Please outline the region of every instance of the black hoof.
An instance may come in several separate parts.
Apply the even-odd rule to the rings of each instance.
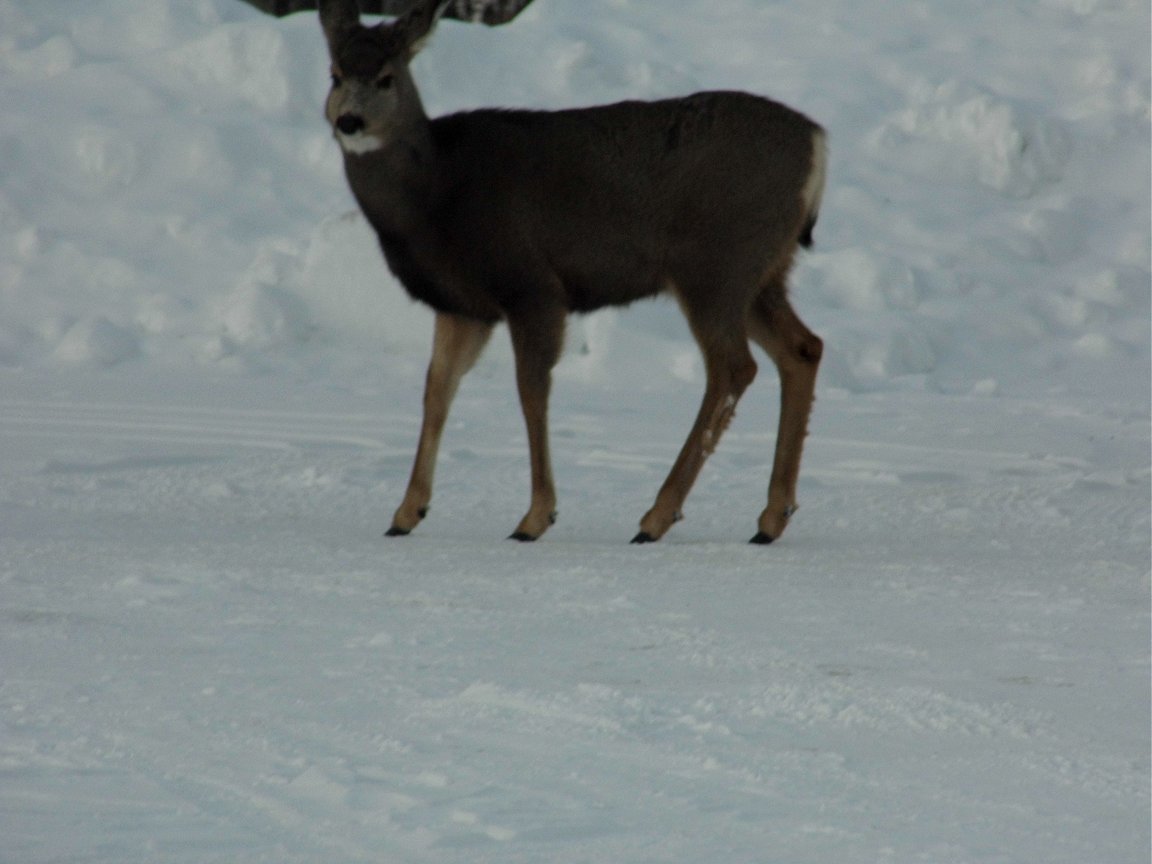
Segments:
[[[645,531],[640,531],[631,541],[632,544],[643,544],[656,542],[657,538],[655,538]]]
[[[510,535],[507,539],[522,542],[535,542],[538,538],[523,531],[517,531]]]
[[[761,545],[766,545],[772,543],[776,538],[761,531],[756,534],[749,542],[752,544]]]
[[[390,537],[398,537],[407,536],[410,534],[410,530],[401,528],[397,526],[392,526],[385,532],[385,536]]]

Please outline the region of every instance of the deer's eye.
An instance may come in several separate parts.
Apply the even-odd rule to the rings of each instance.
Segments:
[[[334,72],[331,76],[331,83],[333,88],[339,88],[342,84],[342,77],[338,74]]]
[[[376,80],[376,88],[382,90],[386,90],[391,88],[394,82],[394,76],[391,74],[385,74]]]

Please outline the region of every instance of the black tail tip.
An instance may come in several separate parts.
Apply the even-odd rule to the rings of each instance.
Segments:
[[[806,249],[810,249],[814,244],[813,232],[817,221],[817,214],[812,214],[806,223],[802,231],[798,241],[801,246]]]

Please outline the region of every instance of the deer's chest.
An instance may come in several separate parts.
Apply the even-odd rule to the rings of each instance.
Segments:
[[[487,293],[469,284],[466,279],[453,272],[455,268],[429,254],[429,245],[416,243],[405,237],[378,232],[381,246],[389,268],[412,298],[429,306],[438,312],[491,322],[497,321],[503,316],[500,308]]]

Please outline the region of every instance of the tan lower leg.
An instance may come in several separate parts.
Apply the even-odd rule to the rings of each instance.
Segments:
[[[388,535],[399,536],[409,533],[426,514],[431,498],[436,459],[444,426],[453,400],[462,377],[474,364],[487,342],[492,330],[492,325],[440,313],[436,318],[433,351],[426,378],[423,420],[418,448],[404,499],[394,516]]]
[[[781,384],[781,403],[779,425],[767,506],[759,517],[757,534],[753,542],[770,542],[782,534],[797,507],[796,491],[803,446],[813,399],[818,368],[823,348],[823,342],[809,330],[788,306],[773,309],[770,315],[761,315],[757,325],[751,328],[752,335],[767,351],[778,367]]]
[[[709,376],[709,385],[694,425],[652,507],[640,521],[640,531],[632,540],[637,543],[651,542],[660,539],[674,523],[682,518],[681,509],[708,456],[712,454],[735,413],[736,406],[741,395],[755,377],[756,366],[745,346],[742,359],[734,363],[714,363]]]

